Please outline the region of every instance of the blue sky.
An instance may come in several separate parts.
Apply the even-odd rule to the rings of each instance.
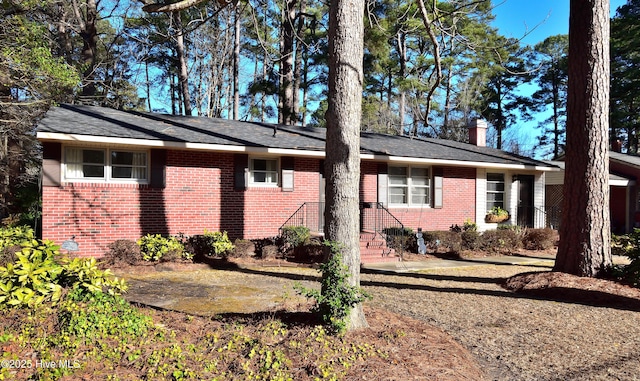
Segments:
[[[521,38],[526,32],[530,33],[521,41],[525,44],[533,45],[552,35],[568,33],[569,9],[569,0],[494,0],[494,13],[496,17],[493,25],[498,28],[501,33],[507,37]],[[626,4],[627,0],[610,0],[611,16],[614,16],[617,8],[622,5]]]
[[[550,36],[568,33],[569,11],[569,0],[495,0],[493,12],[495,16],[493,24],[503,36],[521,39],[522,44],[532,46]],[[511,134],[515,134],[525,150],[533,148],[538,131],[534,127],[538,122],[522,123],[520,130],[510,131]],[[627,0],[610,0],[611,16],[614,16],[617,8],[627,3]],[[534,91],[534,86],[523,89],[523,93],[528,93]]]

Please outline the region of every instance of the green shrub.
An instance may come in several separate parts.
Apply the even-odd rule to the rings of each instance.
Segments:
[[[71,335],[88,341],[103,338],[112,335],[140,337],[146,333],[153,325],[150,317],[143,314],[133,307],[121,296],[102,293],[86,293],[77,288],[68,294],[64,302],[59,305],[58,319],[62,335]]]
[[[527,229],[522,240],[524,245],[525,249],[532,250],[545,250],[553,248],[555,244],[556,240],[556,232],[548,227],[543,229]]]
[[[16,253],[16,261],[0,268],[0,305],[17,306],[35,306],[47,301],[55,303],[59,300],[62,294],[62,286],[58,278],[64,270],[62,266],[56,262],[55,258],[58,254],[58,247],[48,240],[40,243],[35,240],[32,242],[22,241],[22,250]]]
[[[201,235],[196,235],[192,236],[187,239],[187,246],[196,259],[218,257],[224,257],[235,248],[230,240],[226,232],[210,232],[205,229],[204,233]]]
[[[321,265],[319,270],[322,274],[321,290],[309,289],[298,286],[296,286],[296,290],[302,295],[306,297],[315,299],[316,303],[313,312],[318,313],[331,332],[336,333],[343,333],[347,327],[347,319],[353,307],[371,297],[359,287],[350,285],[348,280],[349,276],[348,268],[342,263],[342,250],[339,244],[334,242],[326,241],[323,243],[329,248],[331,255],[327,262]]]
[[[310,231],[308,227],[302,226],[288,226],[283,228],[282,229],[282,237],[285,245],[289,246],[290,248],[294,248],[301,245],[308,243],[310,236]]]
[[[184,252],[184,246],[174,237],[163,237],[159,234],[152,235],[148,234],[137,241],[138,246],[139,245],[143,260],[148,261],[159,261],[163,256],[168,255],[172,257],[181,257]]]
[[[105,261],[110,264],[121,263],[126,263],[132,266],[142,260],[142,256],[140,247],[136,241],[125,239],[120,239],[109,244],[109,250],[105,256]]]
[[[478,228],[477,224],[471,220],[470,219],[466,219],[463,224],[463,226],[460,226],[456,224],[451,226],[449,230],[452,232],[459,233],[463,232],[470,231],[476,232]]]
[[[106,293],[110,295],[117,295],[127,290],[127,286],[124,280],[114,277],[109,269],[103,270],[99,269],[95,258],[76,258],[69,260],[62,259],[63,271],[60,278],[60,284],[65,287],[85,295],[90,295],[96,293]]]
[[[612,236],[612,254],[625,256],[630,259],[630,263],[627,265],[618,265],[613,267],[613,272],[615,276],[627,282],[635,287],[640,287],[640,229],[635,228],[632,232],[628,234],[619,236]]]
[[[513,229],[499,229],[497,230],[489,230],[482,233],[481,245],[481,249],[488,252],[498,253],[509,252],[517,249],[522,246],[522,242],[518,233]]]
[[[115,294],[127,290],[124,281],[113,277],[109,270],[99,270],[95,259],[80,259],[66,260],[59,257],[58,247],[50,241],[32,240],[21,242],[22,250],[16,253],[16,261],[0,268],[0,305],[12,307],[34,307],[47,302],[55,304],[60,300],[63,288],[78,290],[82,293],[90,293],[106,291]]]
[[[21,251],[22,247],[21,244],[33,244],[33,241],[36,239],[34,230],[28,226],[7,226],[0,228],[0,266],[4,266],[17,260],[17,252]]]
[[[24,243],[31,242],[36,239],[35,232],[31,227],[27,226],[14,226],[12,227],[4,227],[0,228],[0,250],[9,247],[16,246],[20,246]]]

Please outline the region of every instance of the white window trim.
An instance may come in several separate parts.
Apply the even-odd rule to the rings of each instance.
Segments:
[[[390,184],[390,179],[393,175],[387,173],[387,205],[391,208],[431,208],[433,203],[433,172],[432,167],[428,166],[414,165],[394,165],[389,167],[403,168],[407,168],[407,182],[406,186],[407,190],[407,203],[391,203],[391,193],[390,188],[399,186]],[[428,169],[428,178],[429,184],[427,188],[428,190],[429,203],[425,204],[416,204],[412,203],[411,187],[413,187],[412,183],[411,172],[412,168]],[[424,188],[426,186],[419,186]]]
[[[252,187],[272,188],[276,188],[280,186],[280,162],[279,158],[269,157],[264,157],[256,156],[254,157],[249,157],[249,186]],[[274,172],[276,177],[276,183],[254,182],[254,170],[253,166],[254,164],[254,160],[262,160],[275,161],[276,167]],[[264,171],[267,172],[272,172],[270,171]]]
[[[65,182],[70,183],[103,183],[126,184],[149,184],[150,170],[150,152],[147,150],[134,150],[126,148],[116,147],[110,147],[106,148],[101,146],[81,146],[69,145],[63,147],[62,173]],[[94,150],[99,150],[104,152],[105,163],[104,164],[104,177],[67,177],[67,149]],[[138,153],[144,153],[146,157],[145,179],[140,179],[112,178],[111,151]]]
[[[491,193],[496,193],[494,194],[503,193],[503,205],[501,209],[508,210],[507,199],[508,199],[507,184],[507,174],[503,172],[494,172],[496,171],[491,172],[487,171],[485,174],[485,207],[488,213],[491,208],[488,208],[488,194]],[[503,182],[504,188],[502,192],[490,191],[488,185],[490,182],[487,177],[491,174],[499,174],[503,175]]]

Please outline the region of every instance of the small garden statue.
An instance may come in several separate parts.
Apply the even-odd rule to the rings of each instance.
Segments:
[[[416,234],[417,239],[418,253],[421,254],[425,254],[426,252],[426,247],[425,242],[423,237],[422,228],[418,228],[418,230]]]

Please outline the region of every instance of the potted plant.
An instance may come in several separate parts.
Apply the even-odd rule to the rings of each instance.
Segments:
[[[485,222],[490,223],[498,223],[503,222],[509,219],[510,218],[509,213],[505,210],[497,206],[495,206],[489,210],[485,217]]]

